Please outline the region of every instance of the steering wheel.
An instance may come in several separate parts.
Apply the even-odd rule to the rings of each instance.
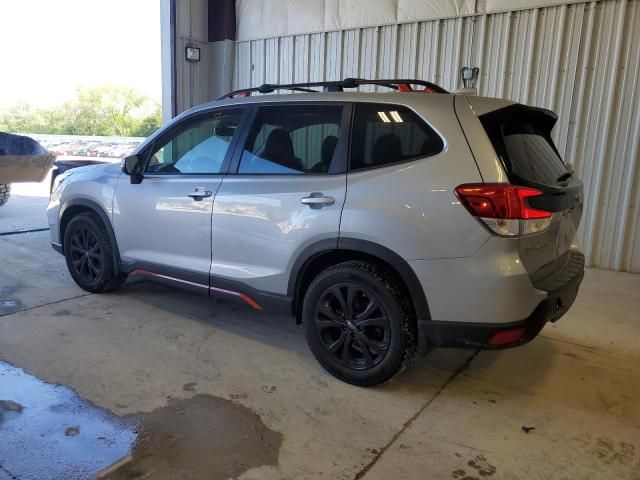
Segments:
[[[175,168],[174,164],[170,163],[168,164],[162,165],[155,170],[156,172],[169,173],[181,173],[181,171],[176,168]]]
[[[160,163],[160,162],[155,154],[150,158],[148,165],[148,167],[156,167],[161,164]]]

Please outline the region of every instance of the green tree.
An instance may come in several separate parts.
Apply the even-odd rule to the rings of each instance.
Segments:
[[[140,119],[135,127],[132,131],[131,136],[145,137],[149,135],[156,130],[161,127],[162,123],[162,110],[160,104],[156,103],[153,112]]]
[[[39,112],[33,110],[29,105],[24,102],[20,102],[9,108],[6,112],[0,119],[0,131],[10,131],[19,132],[21,131],[33,133],[40,133],[41,121],[39,117]]]
[[[52,108],[34,109],[24,102],[15,105],[0,115],[0,131],[27,133],[38,133],[84,135],[133,136],[147,136],[161,125],[161,109],[160,105],[128,87],[104,85],[90,88],[78,88],[74,99]]]

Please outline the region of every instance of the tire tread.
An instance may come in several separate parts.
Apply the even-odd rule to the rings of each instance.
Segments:
[[[0,207],[5,205],[8,201],[10,197],[11,188],[11,184],[0,184]]]
[[[410,366],[417,354],[417,326],[415,314],[409,300],[408,295],[398,284],[399,283],[389,271],[383,267],[367,261],[357,260],[349,260],[330,266],[318,274],[312,281],[306,291],[303,304],[303,309],[308,308],[308,297],[318,283],[328,276],[350,270],[355,270],[367,274],[382,286],[391,296],[400,310],[404,342],[401,361],[394,365],[391,370],[386,370],[379,374],[357,380],[341,375],[337,372],[331,371],[336,377],[346,382],[361,386],[371,386],[383,383],[394,377]],[[312,350],[313,355],[320,364],[325,366],[323,360]],[[303,319],[307,316],[303,314]]]
[[[85,286],[79,285],[84,289],[93,293],[107,293],[119,289],[127,278],[126,275],[115,273],[114,254],[113,248],[106,228],[99,215],[92,213],[86,212],[79,214],[71,220],[67,228],[68,229],[76,219],[84,219],[94,224],[97,229],[100,236],[101,245],[105,253],[104,278],[99,282],[95,288],[85,288]]]

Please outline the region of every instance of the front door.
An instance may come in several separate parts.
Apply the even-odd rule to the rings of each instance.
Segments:
[[[219,187],[230,160],[230,146],[244,113],[242,108],[212,110],[179,123],[156,141],[150,152],[144,171],[142,184],[131,184],[129,177],[124,175],[119,178],[114,197],[113,225],[122,261],[153,272],[175,270],[177,277],[190,278],[207,285],[211,261],[211,217],[214,197]]]
[[[232,280],[240,282],[251,289],[271,293],[286,294],[290,271],[297,256],[306,248],[319,241],[337,241],[346,188],[346,176],[345,171],[350,107],[342,104],[286,104],[262,106],[258,108],[253,121],[241,141],[229,174],[223,179],[214,203],[212,285],[228,285],[225,281]]]

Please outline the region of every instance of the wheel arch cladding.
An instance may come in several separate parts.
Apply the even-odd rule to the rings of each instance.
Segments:
[[[93,201],[85,199],[73,199],[66,203],[60,214],[59,221],[59,230],[61,245],[64,241],[65,231],[71,219],[80,214],[85,213],[92,213],[98,215],[106,229],[110,241],[112,245],[114,267],[119,274],[120,269],[120,256],[114,232],[107,213],[99,204]]]
[[[409,264],[393,251],[381,245],[366,240],[340,237],[339,239],[327,239],[310,246],[301,253],[294,263],[289,280],[287,294],[293,298],[293,313],[296,317],[296,322],[301,323],[301,305],[306,289],[317,274],[334,264],[349,260],[364,260],[379,264],[388,269],[401,283],[409,296],[418,321],[430,320],[431,318],[427,300],[419,280]]]

